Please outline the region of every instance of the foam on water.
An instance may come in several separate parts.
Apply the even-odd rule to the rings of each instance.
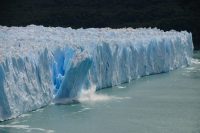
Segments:
[[[54,130],[49,130],[41,128],[33,128],[28,125],[0,125],[0,128],[12,128],[25,130],[27,132],[33,132],[31,131],[39,132],[50,133],[54,133]]]
[[[84,108],[76,112],[73,113],[75,114],[84,112],[88,110],[91,110],[93,108],[84,107]]]
[[[18,117],[30,117],[32,115],[30,114],[23,114]]]
[[[121,89],[126,88],[126,86],[117,86],[117,88]]]

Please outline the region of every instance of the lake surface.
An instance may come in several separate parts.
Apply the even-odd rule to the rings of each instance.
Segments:
[[[96,92],[98,93],[86,92],[85,94],[81,99],[81,103],[68,105],[50,105],[44,108],[23,115],[18,118],[0,123],[0,133],[21,133],[25,132],[36,133],[111,133],[200,133],[200,56],[200,52],[196,52],[194,57],[199,59],[194,59],[193,64],[189,67],[176,70],[169,73],[147,76],[116,87],[109,88]]]

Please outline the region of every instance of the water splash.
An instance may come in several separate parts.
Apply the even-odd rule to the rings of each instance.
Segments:
[[[200,64],[200,60],[198,59],[193,59],[191,60],[192,64]]]
[[[132,99],[129,97],[123,97],[111,96],[104,94],[100,94],[96,93],[96,87],[95,85],[91,85],[90,89],[87,90],[83,89],[80,94],[78,100],[78,101],[83,103],[86,102],[98,102],[102,101],[115,100]]]
[[[96,87],[95,85],[91,85],[90,89],[87,90],[83,89],[80,94],[78,100],[78,101],[83,102],[90,102],[105,101],[110,100],[112,97],[109,96],[104,94],[97,94],[96,91]]]

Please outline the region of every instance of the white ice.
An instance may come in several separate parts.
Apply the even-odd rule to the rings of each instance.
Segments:
[[[53,101],[56,102],[69,101],[65,99],[76,99],[82,91],[91,88],[91,85],[95,85],[97,89],[113,86],[147,75],[167,72],[182,67],[190,65],[193,52],[192,34],[185,31],[179,32],[173,30],[165,32],[158,29],[144,28],[134,29],[130,28],[116,29],[104,28],[76,29],[56,27],[57,28],[30,25],[26,27],[8,27],[0,26],[0,121],[13,118],[23,113],[40,108],[47,105]]]

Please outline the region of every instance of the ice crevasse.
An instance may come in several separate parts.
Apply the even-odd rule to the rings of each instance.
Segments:
[[[95,84],[96,88],[100,89],[124,83],[142,76],[166,72],[182,67],[190,65],[193,52],[192,34],[185,31],[179,32],[173,30],[165,32],[155,28],[140,28],[136,29],[128,28],[117,29],[105,28],[100,28],[78,29],[55,27],[57,28],[30,25],[26,27],[10,27],[0,26],[0,121],[13,118],[23,113],[40,108],[47,105],[52,102],[58,103],[70,99],[76,99],[79,95],[82,89],[89,89],[92,84]]]

